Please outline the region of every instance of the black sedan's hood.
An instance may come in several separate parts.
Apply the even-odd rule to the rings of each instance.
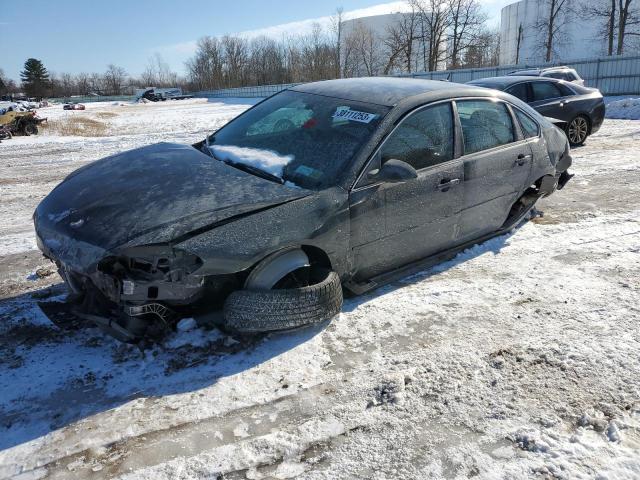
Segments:
[[[309,195],[310,191],[286,186],[243,172],[222,163],[187,145],[161,143],[118,154],[95,162],[72,173],[41,202],[35,213],[36,230],[44,243],[47,232],[106,250],[144,243],[164,243],[252,211],[267,208]]]

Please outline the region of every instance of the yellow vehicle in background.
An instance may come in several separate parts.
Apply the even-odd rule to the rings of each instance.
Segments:
[[[46,121],[46,118],[39,118],[34,111],[17,111],[15,107],[11,106],[6,108],[0,108],[0,127],[5,127],[14,135],[24,135],[28,136],[38,134],[38,125]]]

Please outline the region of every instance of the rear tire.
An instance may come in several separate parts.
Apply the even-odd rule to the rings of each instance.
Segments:
[[[254,333],[292,329],[308,325],[318,324],[338,314],[341,310],[343,302],[343,296],[340,278],[335,272],[325,269],[316,268],[311,276],[316,283],[311,285],[297,288],[262,290],[239,290],[231,293],[225,302],[224,309],[225,324],[229,329],[244,333]]]
[[[588,118],[582,115],[578,115],[572,120],[567,125],[565,129],[566,134],[570,144],[573,147],[582,145],[585,141],[588,136],[589,130],[589,122]]]
[[[28,123],[24,125],[23,130],[25,136],[37,135],[38,133],[38,129],[36,125]]]

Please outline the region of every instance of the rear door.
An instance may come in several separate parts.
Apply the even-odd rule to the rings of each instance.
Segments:
[[[525,187],[531,171],[533,153],[530,145],[517,128],[510,109],[505,102],[485,99],[455,101],[463,136],[464,153],[462,157],[464,164],[464,194],[459,236],[462,241],[471,240],[496,230],[504,223],[511,207]]]
[[[567,88],[550,81],[539,80],[531,82],[531,93],[532,97],[530,103],[532,107],[544,116],[559,119],[568,122],[576,115],[572,103],[571,93]]]
[[[454,137],[455,124],[451,101],[420,108],[405,117],[385,140],[372,159],[371,163],[351,195],[351,236],[358,281],[407,264],[451,247],[455,244],[462,203],[464,176],[462,161],[455,158]],[[401,183],[367,184],[366,172],[378,168],[390,159],[401,160],[413,166],[417,172],[417,178]]]

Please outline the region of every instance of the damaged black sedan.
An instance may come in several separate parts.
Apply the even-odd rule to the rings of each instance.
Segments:
[[[66,304],[47,308],[51,318],[63,325],[60,314],[97,325],[123,341],[134,342],[161,334],[186,315],[216,314],[221,325],[240,332],[280,330],[327,320],[341,311],[343,288],[358,294],[449,257],[468,246],[511,229],[525,218],[538,199],[565,185],[569,178],[570,152],[564,133],[518,99],[497,91],[449,83],[397,78],[370,78],[320,82],[298,86],[267,98],[194,146],[162,143],[111,156],[74,171],[41,202],[34,215],[38,246],[55,263],[70,292]]]

